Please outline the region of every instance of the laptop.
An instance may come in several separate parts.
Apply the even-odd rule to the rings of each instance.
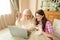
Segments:
[[[28,33],[27,30],[20,28],[19,28],[16,26],[9,26],[9,30],[10,30],[12,36],[21,37],[25,39],[29,38],[28,37]]]

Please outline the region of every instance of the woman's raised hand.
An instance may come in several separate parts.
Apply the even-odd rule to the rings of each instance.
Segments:
[[[21,18],[22,17],[22,13],[18,13],[18,18]]]

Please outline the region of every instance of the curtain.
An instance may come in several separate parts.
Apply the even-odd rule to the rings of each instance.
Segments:
[[[16,13],[17,12],[19,11],[19,0],[10,0],[10,2],[12,6],[12,7]]]
[[[17,15],[19,11],[19,0],[10,0],[12,10],[14,14],[15,17],[15,19]],[[15,21],[16,21],[17,20],[15,20]]]
[[[19,3],[18,2],[20,1],[16,0],[10,0],[11,7],[12,11],[11,14],[4,15],[0,15],[0,30],[5,28],[9,26],[10,25],[14,25],[15,24],[15,20],[16,16],[15,16],[16,14],[19,10]]]

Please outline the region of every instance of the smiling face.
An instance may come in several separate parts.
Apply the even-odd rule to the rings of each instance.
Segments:
[[[37,13],[36,14],[37,21],[41,21],[43,17],[43,16]]]

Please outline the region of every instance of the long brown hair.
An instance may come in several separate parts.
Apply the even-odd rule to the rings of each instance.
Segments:
[[[42,19],[42,27],[43,31],[44,31],[47,19],[46,18],[45,14],[43,10],[39,10],[35,13],[35,17],[37,13],[38,14],[44,16]],[[36,25],[40,24],[39,23],[36,18]]]

